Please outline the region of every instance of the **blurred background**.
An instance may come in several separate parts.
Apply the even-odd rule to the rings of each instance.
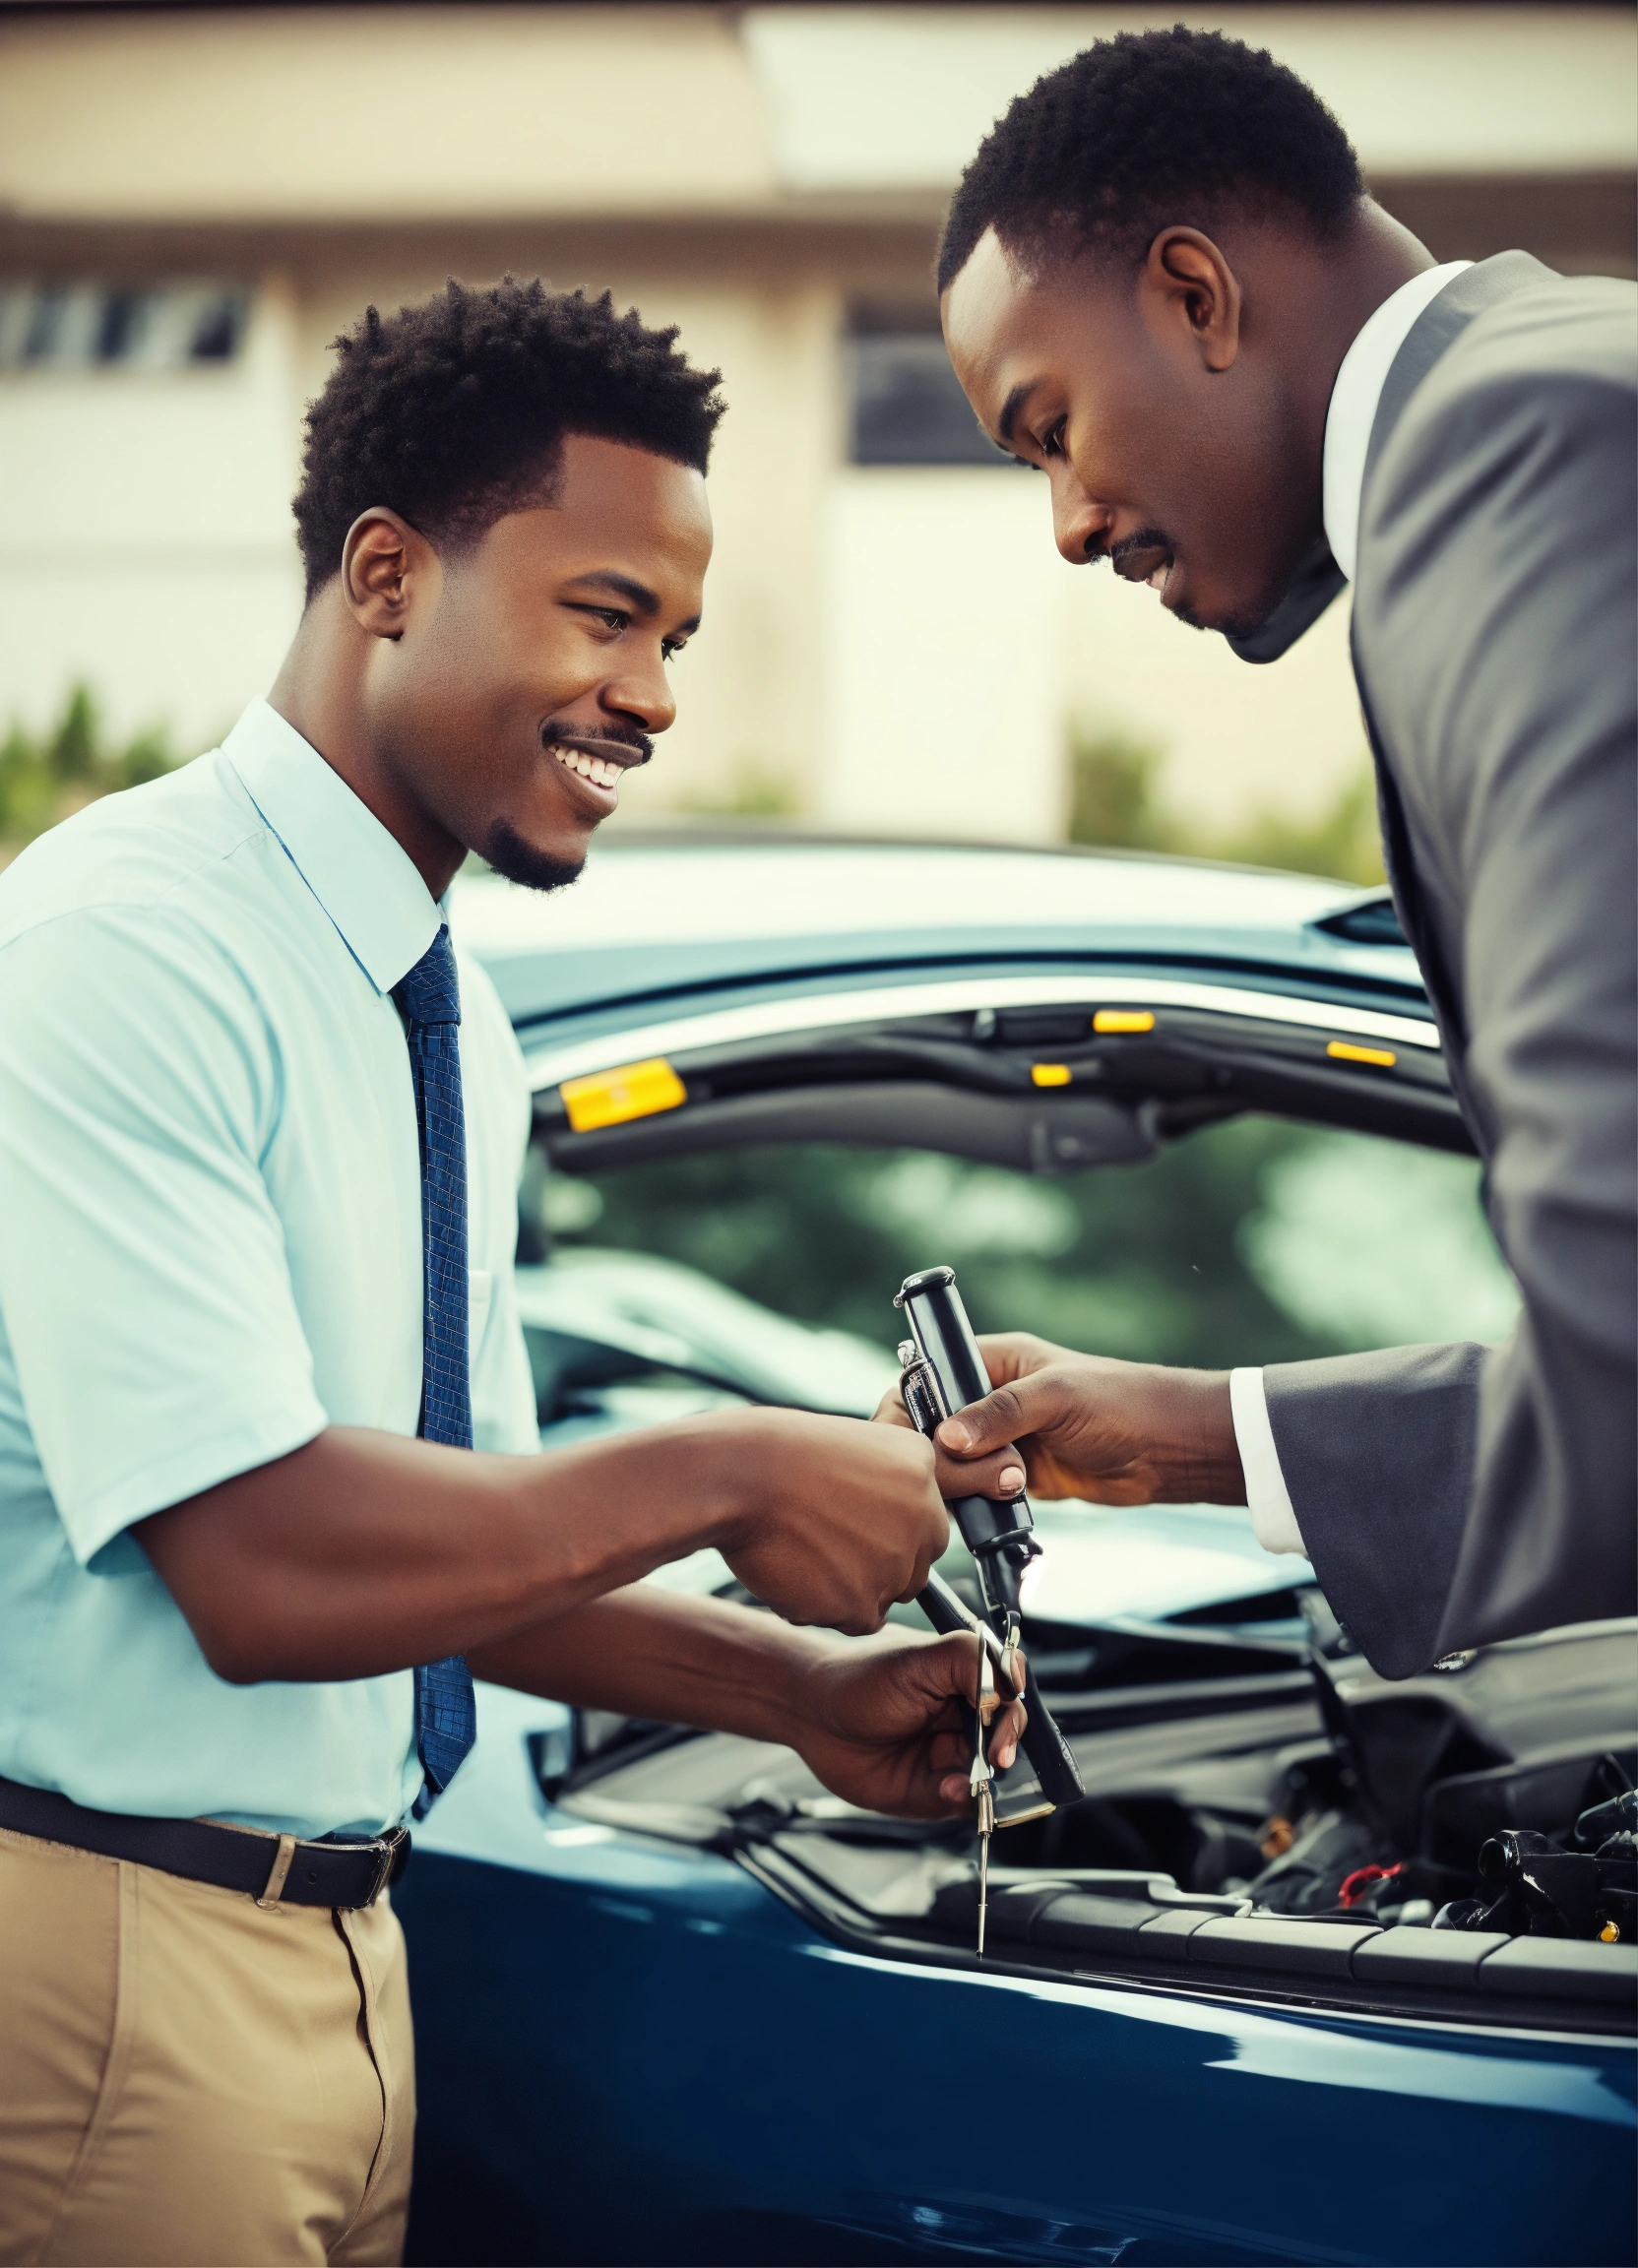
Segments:
[[[290,515],[302,405],[326,377],[329,341],[363,308],[512,271],[613,291],[724,370],[729,409],[711,480],[719,534],[706,631],[677,668],[681,718],[653,770],[628,782],[624,826],[688,811],[786,815],[840,830],[1175,848],[1369,879],[1379,870],[1343,606],[1276,666],[1253,670],[1110,577],[1066,568],[1049,544],[1044,483],[991,453],[952,383],[928,275],[941,210],[961,166],[1010,96],[1094,37],[1178,17],[1268,44],[1317,88],[1352,132],[1376,194],[1444,259],[1521,245],[1562,269],[1633,273],[1634,23],[1629,6],[1311,5],[1172,9],[918,5],[0,5],[0,857],[68,806],[209,745],[273,675],[299,609]]]
[[[291,521],[303,404],[325,381],[332,338],[363,310],[511,272],[615,293],[724,371],[729,408],[711,477],[718,536],[705,631],[677,665],[680,720],[609,830],[754,823],[854,833],[1107,845],[1286,865],[1367,884],[1382,872],[1343,604],[1273,667],[1249,668],[1136,590],[1058,560],[1043,483],[989,449],[953,381],[939,338],[929,271],[943,206],[965,160],[1010,96],[1098,35],[1182,19],[1268,45],[1317,88],[1353,136],[1376,195],[1443,259],[1522,246],[1564,271],[1634,274],[1635,30],[1630,6],[1329,4],[1143,9],[955,5],[45,5],[0,0],[0,862],[89,797],[147,779],[211,744],[274,675],[300,608]],[[1205,1133],[1148,1166],[1044,1184],[926,1154],[786,1150],[542,1185],[533,1196],[556,1248],[658,1254],[772,1305],[890,1344],[884,1288],[936,1255],[960,1264],[975,1316],[1135,1356],[1257,1361],[1418,1338],[1502,1335],[1515,1297],[1480,1216],[1470,1162],[1251,1117]]]

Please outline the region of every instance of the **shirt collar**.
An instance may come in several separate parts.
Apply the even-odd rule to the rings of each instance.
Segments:
[[[253,699],[222,744],[222,750],[262,816],[378,991],[387,994],[417,962],[435,938],[444,915],[407,852],[316,749],[263,699]]]
[[[1353,582],[1355,573],[1362,487],[1370,439],[1381,395],[1397,353],[1422,312],[1452,279],[1474,264],[1460,260],[1432,268],[1414,276],[1378,306],[1355,337],[1339,369],[1328,411],[1323,452],[1323,521],[1331,552],[1342,572]]]

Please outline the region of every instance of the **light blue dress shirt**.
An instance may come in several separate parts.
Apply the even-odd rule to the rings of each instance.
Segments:
[[[347,1682],[230,1686],[217,1677],[128,1528],[133,1522],[300,1447],[331,1423],[415,1434],[423,1337],[419,1160],[407,1040],[390,991],[434,938],[441,913],[404,850],[305,739],[257,700],[220,748],[158,783],[99,801],[32,845],[0,878],[0,1774],[116,1812],[220,1818],[298,1836],[377,1831],[404,1815],[419,1788],[410,1671]],[[537,1448],[533,1390],[512,1289],[517,1184],[529,1124],[528,1081],[506,1015],[481,969],[463,957],[461,1053],[468,1138],[472,1403],[477,1447],[522,1452]]]

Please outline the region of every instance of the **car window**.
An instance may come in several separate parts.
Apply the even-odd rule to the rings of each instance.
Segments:
[[[589,1173],[550,1172],[538,1196],[545,1228],[557,1248],[649,1253],[684,1265],[794,1321],[841,1330],[890,1350],[900,1333],[890,1298],[907,1273],[940,1262],[955,1264],[977,1329],[1024,1328],[1080,1349],[1134,1358],[1220,1366],[1295,1359],[1369,1347],[1454,1338],[1501,1339],[1511,1327],[1518,1297],[1481,1212],[1475,1161],[1392,1140],[1249,1114],[1201,1128],[1147,1162],[1044,1178],[914,1149],[860,1149],[822,1144],[751,1145]]]

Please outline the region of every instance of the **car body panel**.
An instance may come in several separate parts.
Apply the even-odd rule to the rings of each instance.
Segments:
[[[455,936],[483,960],[525,1040],[612,1004],[736,990],[744,996],[860,974],[1058,963],[1063,974],[1101,960],[1146,968],[1158,977],[1180,963],[1220,973],[1267,974],[1318,997],[1380,997],[1381,1006],[1427,1014],[1416,959],[1404,945],[1359,945],[1317,925],[1382,895],[1304,877],[1134,855],[788,841],[644,840],[614,840],[599,850],[576,888],[541,899],[487,875],[462,876],[451,895]]]
[[[424,1827],[397,1901],[410,1936],[418,2032],[423,2155],[410,2258],[422,2261],[790,2261],[1595,2263],[1631,2257],[1632,2055],[1623,2042],[1260,2007],[1213,1995],[919,1967],[832,1944],[728,1858],[629,1835],[545,1806],[528,1769],[526,1733],[561,1721],[556,1705],[481,1688],[479,1746]]]
[[[612,1039],[645,1054],[704,1048],[864,1022],[934,1017],[943,1013],[1105,1002],[1192,1010],[1358,1037],[1437,1052],[1440,1042],[1431,1020],[1351,1000],[1293,995],[1289,980],[1266,978],[1262,987],[1202,981],[1141,968],[1068,972],[1051,965],[1023,972],[1001,961],[906,979],[904,970],[804,976],[749,993],[724,987],[703,1002],[643,1003],[650,1015],[634,1021],[632,1005],[555,1022],[540,1038],[531,1033],[527,1055],[533,1085],[537,1087],[606,1067]]]

